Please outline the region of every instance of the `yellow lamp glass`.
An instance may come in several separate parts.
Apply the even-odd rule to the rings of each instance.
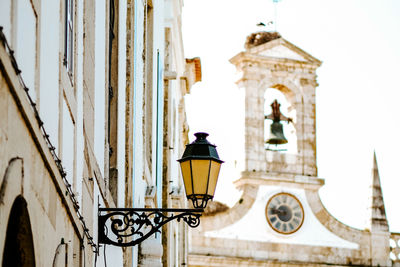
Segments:
[[[191,170],[191,161],[189,160],[185,161],[180,163],[181,167],[181,168],[186,194],[188,196],[193,194],[193,188]]]
[[[206,160],[194,159],[195,160],[191,160],[192,172],[193,193],[196,195],[205,195],[207,194],[208,186],[209,170],[210,164],[210,160]]]
[[[192,159],[181,162],[181,167],[184,184],[187,197],[198,203],[193,206],[199,205],[203,206],[200,202],[207,201],[213,198],[219,174],[221,163],[210,159]]]
[[[197,139],[186,147],[184,154],[181,159],[178,160],[180,163],[187,198],[193,201],[193,206],[196,208],[205,208],[209,199],[210,201],[214,196],[216,186],[221,164],[224,163],[219,158],[214,145],[210,144],[205,138],[209,135],[205,133],[196,133],[195,135]]]
[[[221,163],[214,161],[211,160],[210,173],[208,185],[208,190],[207,188],[208,195],[214,196],[215,191],[218,178],[221,165]]]

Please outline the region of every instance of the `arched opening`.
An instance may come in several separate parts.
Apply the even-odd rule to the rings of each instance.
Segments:
[[[273,113],[271,105],[276,99],[280,106],[280,111],[283,116],[291,119],[291,122],[285,121],[283,120],[280,122],[283,126],[283,134],[287,141],[288,142],[284,144],[280,144],[276,145],[265,142],[265,147],[267,150],[271,150],[280,152],[284,153],[297,154],[297,138],[295,126],[296,118],[296,111],[293,106],[289,101],[292,95],[291,91],[285,87],[281,86],[277,86],[276,88],[270,88],[266,89],[264,96],[264,115],[267,116]],[[274,122],[270,119],[265,119],[264,124],[264,140],[266,141],[270,139],[271,135],[271,124]]]
[[[11,210],[8,222],[4,249],[2,267],[35,267],[35,259],[33,241],[32,233],[27,205],[26,201],[22,196],[18,196],[15,200]]]

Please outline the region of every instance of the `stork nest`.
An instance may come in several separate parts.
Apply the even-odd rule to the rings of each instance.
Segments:
[[[257,33],[253,33],[247,37],[245,45],[246,50],[247,49],[249,49],[253,47],[258,46],[262,44],[266,43],[273,40],[281,38],[281,35],[277,32],[255,32]]]

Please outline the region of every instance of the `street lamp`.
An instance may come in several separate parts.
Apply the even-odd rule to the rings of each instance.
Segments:
[[[200,217],[206,206],[208,201],[213,199],[214,194],[221,164],[224,162],[220,160],[216,150],[216,146],[209,143],[206,138],[209,134],[200,132],[195,134],[197,140],[187,145],[182,158],[177,161],[180,162],[186,194],[188,199],[192,201],[194,209],[173,209],[135,208],[99,208],[98,217],[98,243],[109,244],[122,247],[133,246],[142,242],[156,232],[160,232],[160,228],[165,224],[175,219],[184,221],[191,227],[197,227],[200,223]]]
[[[209,143],[206,138],[209,134],[200,132],[195,134],[196,140],[190,144],[187,145],[182,158],[178,160],[180,162],[185,189],[188,200],[189,198],[193,203],[193,207],[204,209],[206,206],[208,201],[213,199],[221,164],[224,162],[220,160],[216,150],[216,146]]]

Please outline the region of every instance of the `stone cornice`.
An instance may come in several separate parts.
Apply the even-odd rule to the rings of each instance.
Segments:
[[[369,254],[364,254],[360,249],[355,249],[336,247],[315,246],[299,244],[291,244],[268,242],[264,242],[245,240],[217,238],[200,236],[196,236],[196,238],[192,238],[189,259],[189,265],[196,266],[289,266],[325,267],[332,266],[371,266]],[[343,255],[340,257],[335,257],[332,255]],[[210,245],[204,247],[205,243]],[[281,258],[285,255],[285,259]]]
[[[323,63],[319,60],[303,50],[283,38],[279,38],[263,44],[252,48],[248,50],[249,52],[253,54],[257,54],[263,51],[269,50],[277,46],[281,45],[286,47],[306,59],[308,62],[316,64],[319,66]]]
[[[252,185],[256,186],[263,185],[280,185],[288,187],[301,188],[312,190],[317,190],[324,185],[324,179],[313,176],[308,176],[293,174],[283,173],[261,172],[242,172],[241,178],[235,181],[234,183],[236,187],[240,188],[245,185]]]
[[[320,63],[314,62],[309,62],[291,59],[283,58],[278,58],[260,55],[250,53],[246,51],[245,52],[241,52],[236,55],[229,60],[232,64],[236,65],[239,70],[241,70],[246,67],[255,67],[253,66],[267,67],[271,69],[275,69],[276,65],[280,65],[286,68],[290,67],[298,69],[306,69],[315,71],[320,65]]]

